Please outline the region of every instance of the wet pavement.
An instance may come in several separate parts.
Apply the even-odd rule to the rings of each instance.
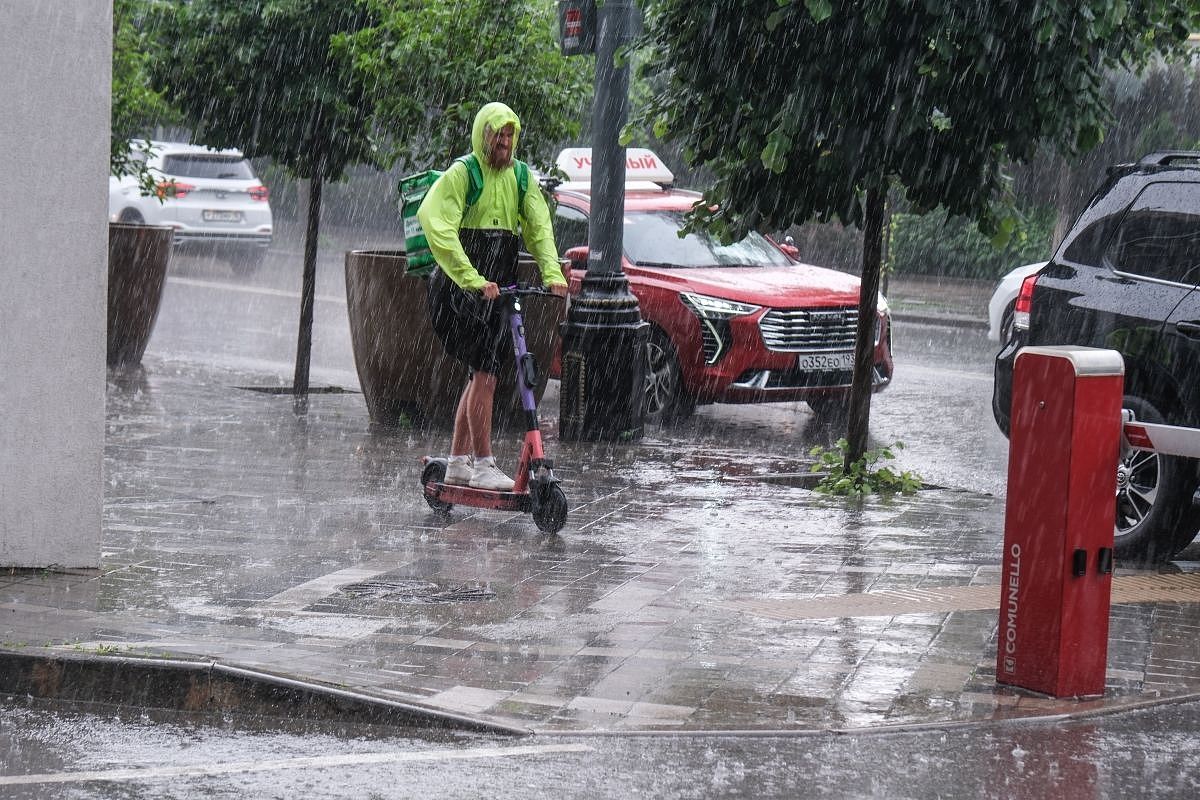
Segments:
[[[419,458],[444,446],[445,431],[372,429],[360,394],[331,392],[313,395],[306,418],[293,415],[291,397],[270,392],[262,375],[148,355],[143,370],[109,375],[101,571],[21,571],[0,575],[0,650],[9,655],[99,663],[136,658],[216,664],[469,720],[517,731],[845,731],[1117,710],[1200,693],[1200,562],[1181,560],[1157,574],[1117,571],[1105,697],[1091,700],[1053,700],[997,686],[994,672],[1004,497],[946,484],[910,496],[850,502],[810,491],[808,449],[837,435],[819,428],[799,403],[788,412],[703,408],[681,428],[655,429],[633,446],[559,443],[553,387],[544,402],[548,443],[570,503],[570,518],[560,536],[541,535],[527,516],[457,508],[447,517],[431,512],[418,490]],[[515,462],[517,437],[498,435],[498,459]]]

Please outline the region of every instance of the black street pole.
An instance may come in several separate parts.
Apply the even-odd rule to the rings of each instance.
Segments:
[[[297,345],[297,352],[293,386],[293,408],[295,415],[307,414],[308,402],[313,320],[315,293],[315,276],[322,188],[322,178],[320,166],[309,181],[309,192],[302,282],[301,303]]]
[[[625,151],[618,139],[628,113],[628,66],[614,63],[620,47],[630,41],[635,0],[607,0],[596,8],[596,69],[594,105],[588,266],[579,294],[573,297],[562,329],[563,347],[560,404],[560,437],[567,440],[600,441],[631,441],[642,437],[645,397],[647,324],[641,318],[638,302],[631,292],[622,267],[625,170]]]

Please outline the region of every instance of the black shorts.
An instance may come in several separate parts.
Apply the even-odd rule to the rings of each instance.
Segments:
[[[506,361],[513,359],[512,340],[504,305],[498,301],[487,301],[479,291],[461,289],[438,268],[430,276],[427,298],[427,307],[432,328],[449,355],[475,370],[495,375]],[[459,236],[469,260],[484,277],[502,286],[516,284],[517,237],[506,231],[464,229]]]

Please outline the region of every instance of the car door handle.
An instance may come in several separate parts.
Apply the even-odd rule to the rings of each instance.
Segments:
[[[1200,339],[1200,321],[1194,320],[1180,321],[1175,323],[1176,330],[1183,336],[1194,339]]]

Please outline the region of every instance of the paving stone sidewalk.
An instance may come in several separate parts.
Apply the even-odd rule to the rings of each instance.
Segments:
[[[147,358],[144,371],[109,377],[105,460],[106,492],[102,570],[74,574],[34,571],[0,574],[0,650],[99,659],[121,656],[200,659],[347,689],[361,695],[538,731],[845,729],[1034,716],[1118,707],[1200,691],[1200,563],[1179,561],[1170,574],[1118,573],[1105,698],[1058,702],[995,686],[994,670],[1004,499],[945,487],[855,504],[805,489],[808,447],[821,436],[804,410],[771,425],[705,408],[680,429],[654,430],[635,446],[565,444],[556,440],[554,413],[544,413],[548,439],[572,507],[562,535],[541,535],[526,516],[457,508],[447,517],[432,513],[418,491],[419,457],[443,446],[443,431],[373,429],[358,393],[313,395],[307,417],[294,416],[291,397],[255,391],[262,377]],[[500,461],[515,461],[515,445],[503,444]]]

